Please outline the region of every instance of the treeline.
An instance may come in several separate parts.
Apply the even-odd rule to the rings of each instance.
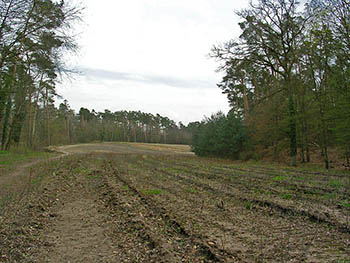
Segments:
[[[233,112],[241,118],[248,131],[251,146],[248,149],[258,152],[269,149],[277,160],[281,152],[289,149],[291,165],[295,165],[298,156],[302,162],[310,162],[312,149],[318,149],[328,169],[329,163],[329,147],[341,149],[349,165],[350,151],[350,4],[348,0],[311,0],[302,6],[296,0],[254,0],[247,9],[237,12],[241,20],[239,24],[241,31],[240,37],[213,47],[210,55],[221,62],[220,70],[226,74],[218,85],[227,96]],[[203,125],[209,125],[210,121],[204,121]]]
[[[66,99],[57,109],[53,104],[48,107],[38,105],[36,111],[35,129],[32,135],[30,147],[35,149],[42,148],[49,145],[60,145],[80,143],[99,142],[135,142],[156,143],[179,144],[188,144],[190,141],[190,130],[180,122],[178,125],[167,117],[164,117],[158,114],[155,115],[138,111],[120,111],[112,112],[108,110],[101,112],[91,111],[82,107],[78,113],[71,109]],[[28,137],[27,129],[29,120],[28,116],[23,123],[23,127],[15,144],[8,144],[12,146],[23,146],[28,147],[27,141]]]
[[[76,47],[72,31],[73,22],[80,20],[81,8],[69,5],[69,1],[33,0],[2,0],[0,4],[0,139],[1,149],[6,150],[21,143],[29,147],[45,144],[51,144],[53,136],[51,125],[55,110],[54,101],[56,94],[56,85],[59,75],[68,71],[62,59],[63,55],[70,51],[75,51]]]
[[[95,141],[109,141],[132,142],[157,143],[174,144],[188,144],[190,141],[190,130],[180,122],[178,125],[172,120],[167,117],[164,117],[158,114],[154,115],[150,113],[146,113],[139,111],[120,111],[112,112],[108,110],[101,112],[90,111],[85,108],[81,108],[78,115],[74,116],[62,103],[60,109],[65,109],[66,119],[72,121],[64,127],[70,127],[71,131],[65,133],[71,135],[70,142],[76,142],[81,143]]]

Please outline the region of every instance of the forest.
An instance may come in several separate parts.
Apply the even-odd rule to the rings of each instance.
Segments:
[[[62,55],[68,52],[74,52],[77,48],[71,28],[73,22],[80,19],[81,9],[67,4],[63,1],[57,2],[41,0],[37,1],[9,0],[0,2],[0,109],[1,147],[3,151],[20,144],[32,148],[37,147],[37,142],[44,140],[46,144],[51,144],[51,129],[52,113],[54,109],[54,100],[57,96],[56,91],[56,85],[61,75],[69,72]],[[41,135],[45,129],[45,140]]]
[[[63,59],[64,54],[75,52],[77,48],[72,28],[75,23],[81,19],[82,8],[70,5],[63,1],[58,2],[43,0],[28,1],[18,0],[9,0],[0,2],[0,54],[0,127],[1,149],[6,150],[16,147],[23,147],[37,149],[43,148],[44,146],[99,141],[153,142],[158,143],[189,143],[189,136],[186,127],[158,114],[154,115],[137,111],[121,111],[113,113],[108,110],[101,112],[90,111],[82,107],[76,114],[70,107],[66,100],[57,107],[55,105],[55,100],[61,97],[57,94],[56,86],[61,79],[62,75],[73,74]]]
[[[227,97],[232,109],[226,120],[233,125],[229,115],[235,115],[234,119],[240,120],[248,133],[247,137],[231,136],[231,143],[239,145],[246,141],[246,147],[240,149],[248,157],[257,152],[269,151],[277,161],[282,152],[288,150],[291,165],[295,165],[297,159],[303,162],[310,162],[310,152],[319,151],[326,168],[329,168],[329,149],[336,149],[348,167],[350,154],[350,3],[346,0],[317,0],[307,1],[305,5],[293,0],[261,0],[252,2],[249,7],[236,13],[240,19],[240,37],[212,47],[210,55],[220,63],[219,71],[225,74],[218,86]],[[215,115],[202,121],[195,149],[200,152],[203,147],[208,150],[207,155],[216,155],[201,138],[211,138],[218,143],[228,135],[218,136],[223,126],[222,118]],[[234,157],[230,152],[232,149],[223,149],[226,153]],[[236,130],[242,126],[240,122],[236,122]],[[216,127],[207,130],[208,126]]]
[[[177,124],[167,117],[136,111],[98,112],[82,107],[78,113],[71,109],[66,100],[56,108],[55,101],[59,97],[55,88],[62,75],[73,74],[63,59],[65,54],[75,52],[77,48],[72,28],[75,23],[81,19],[82,8],[68,4],[64,1],[56,2],[44,0],[27,1],[17,0],[7,0],[0,3],[0,134],[2,151],[15,147],[41,148],[48,145],[69,144],[98,141],[116,141],[190,144],[197,155],[216,156],[238,159],[261,159],[267,152],[278,162],[282,153],[288,152],[291,166],[301,162],[310,162],[312,153],[318,151],[327,169],[330,161],[329,150],[336,150],[347,165],[350,166],[350,3],[345,0],[313,0],[303,4],[293,0],[261,0],[251,2],[248,8],[235,12],[239,19],[240,36],[214,46],[209,55],[219,63],[218,71],[224,75],[218,86],[227,97],[231,109],[228,114],[216,113],[197,122],[190,123],[186,126],[181,123]]]

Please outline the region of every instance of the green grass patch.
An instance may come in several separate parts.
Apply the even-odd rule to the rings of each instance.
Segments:
[[[145,189],[140,191],[142,192],[142,193],[146,195],[158,195],[162,194],[162,190],[158,189]]]
[[[343,183],[339,180],[331,180],[329,183],[330,186],[335,188],[338,189],[342,187],[343,185]]]
[[[301,176],[295,176],[294,179],[298,181],[306,181],[307,179],[305,177]]]
[[[249,201],[248,200],[245,204],[245,208],[248,210],[251,210],[252,208],[252,203]]]
[[[349,201],[345,201],[342,205],[344,207],[349,209],[350,207],[350,202]]]
[[[337,194],[335,193],[327,193],[323,195],[322,198],[326,200],[333,200],[337,198]]]
[[[350,259],[341,259],[339,260],[334,261],[337,263],[350,263]]]
[[[188,188],[184,190],[186,191],[184,192],[191,193],[197,193],[198,191],[196,189],[192,188]]]
[[[282,181],[286,181],[288,179],[287,176],[276,176],[272,178],[272,180],[278,182]]]
[[[72,172],[75,174],[84,175],[88,175],[90,177],[95,178],[103,176],[103,174],[99,173],[95,173],[89,169],[84,167],[76,167],[78,168],[74,168]]]
[[[0,165],[3,166],[11,166],[17,163],[27,161],[34,159],[38,159],[48,157],[49,155],[48,153],[42,152],[31,151],[27,150],[29,151],[0,151]]]
[[[292,198],[292,195],[290,194],[283,194],[282,197],[283,199],[288,200]]]
[[[130,189],[128,185],[124,185],[124,187],[123,185],[121,189],[125,191],[128,191]]]

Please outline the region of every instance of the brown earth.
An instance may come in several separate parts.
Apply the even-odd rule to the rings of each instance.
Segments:
[[[347,208],[349,197],[349,175],[340,173],[320,173],[261,166],[245,166],[223,160],[200,159],[187,152],[185,147],[109,143],[60,147],[59,151],[67,153],[61,158],[21,167],[14,173],[5,176],[11,178],[21,194],[6,205],[6,213],[0,213],[0,262],[350,262],[350,233],[349,220],[350,212]]]

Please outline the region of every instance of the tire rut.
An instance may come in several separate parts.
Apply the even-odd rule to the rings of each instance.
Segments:
[[[147,208],[153,211],[156,215],[162,219],[164,223],[168,226],[169,229],[172,229],[172,235],[174,235],[176,239],[183,239],[198,251],[206,260],[205,262],[225,262],[223,258],[215,252],[202,241],[201,242],[201,237],[195,236],[190,233],[164,208],[156,204],[155,200],[151,200],[148,198],[141,192],[131,184],[128,180],[124,178],[112,167],[114,176],[130,188],[133,193],[138,196]]]

